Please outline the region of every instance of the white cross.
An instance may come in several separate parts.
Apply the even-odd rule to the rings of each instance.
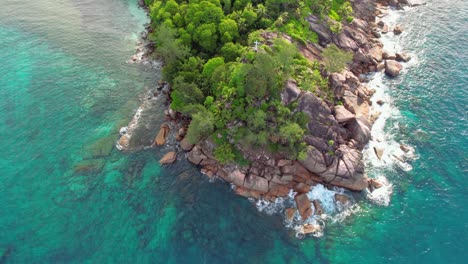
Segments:
[[[258,44],[259,44],[261,43],[256,40],[254,43],[255,45],[255,50],[257,53],[258,49]]]

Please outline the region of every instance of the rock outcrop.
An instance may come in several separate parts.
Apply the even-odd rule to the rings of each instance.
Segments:
[[[382,43],[377,39],[382,34],[393,30],[395,34],[402,29],[397,27],[393,29],[381,21],[376,24],[375,17],[376,12],[384,12],[376,8],[375,0],[353,1],[353,7],[357,14],[351,24],[344,23],[342,31],[337,34],[330,31],[327,22],[311,15],[307,18],[310,28],[317,33],[322,46],[333,43],[340,48],[354,53],[353,61],[348,69],[328,75],[330,93],[302,91],[295,80],[288,80],[281,94],[281,102],[285,105],[298,105],[294,111],[301,112],[307,117],[306,132],[303,139],[306,144],[306,154],[304,160],[291,160],[281,153],[269,153],[263,150],[253,150],[245,155],[252,163],[248,165],[230,164],[222,165],[215,160],[213,153],[217,145],[208,139],[195,145],[189,143],[185,137],[186,129],[180,128],[175,139],[180,141],[180,148],[187,152],[188,160],[201,168],[202,172],[210,178],[215,175],[234,185],[236,194],[246,197],[271,201],[295,193],[296,208],[290,208],[286,210],[287,219],[292,220],[297,211],[304,221],[313,214],[320,215],[326,213],[318,200],[311,201],[307,195],[313,186],[319,183],[342,187],[352,191],[361,191],[367,188],[381,188],[379,184],[367,178],[364,167],[362,151],[371,138],[371,127],[378,115],[374,113],[370,115],[371,97],[374,92],[361,82],[360,76],[371,71],[385,70],[386,74],[395,77],[401,72],[403,66],[397,61],[407,61],[411,58],[405,53],[392,53],[384,52]],[[309,43],[299,50],[307,59],[319,59],[322,47]],[[164,144],[170,127],[162,125],[155,141],[156,146]],[[350,201],[350,197],[337,193],[334,200],[343,205]],[[309,225],[303,227],[305,233],[316,232],[320,227]],[[265,39],[278,37],[278,33],[263,33]],[[376,155],[381,158],[384,152],[376,149]],[[181,117],[176,113],[168,113],[168,116]],[[292,38],[282,35],[286,40],[292,42]],[[168,157],[169,161],[176,158],[174,154]],[[394,5],[401,5],[400,1],[395,1]]]
[[[362,159],[362,153],[358,150],[350,147],[346,145],[341,145],[335,153],[335,154],[332,158],[332,164],[326,168],[328,169],[319,175],[323,178],[324,182],[334,185],[342,187],[355,191],[361,191],[367,188],[367,178],[364,173],[364,165]]]
[[[188,151],[192,150],[192,149],[194,146],[194,144],[192,144],[187,140],[189,139],[185,138],[180,141],[180,146],[184,151]]]

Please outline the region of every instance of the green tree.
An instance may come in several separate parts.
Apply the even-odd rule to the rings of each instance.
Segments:
[[[223,56],[226,62],[227,61],[233,61],[241,55],[245,49],[243,46],[237,43],[237,44],[231,43],[233,42],[229,42],[225,44],[224,45],[220,51],[221,56]]]
[[[192,115],[192,120],[190,124],[186,135],[187,139],[190,143],[194,144],[198,143],[201,139],[205,138],[213,133],[214,127],[214,120],[213,116],[210,112],[206,111],[201,111]]]
[[[227,18],[222,20],[218,27],[221,38],[222,43],[232,42],[236,40],[239,36],[239,32],[237,24],[233,19]]]
[[[198,42],[198,43],[203,49],[205,51],[211,54],[214,53],[215,50],[217,46],[217,40],[218,38],[216,26],[213,22],[209,24],[204,24],[195,29],[194,37],[193,39]]]
[[[171,64],[182,58],[186,57],[189,53],[188,48],[181,43],[181,42],[176,40],[175,34],[174,30],[170,28],[165,25],[161,25],[156,32],[155,37],[158,55],[159,54],[162,56],[166,64]]]
[[[304,133],[304,129],[300,127],[297,123],[289,122],[286,123],[280,127],[279,136],[283,139],[287,141],[291,145],[293,145],[303,140]]]
[[[203,76],[209,79],[211,79],[213,74],[218,67],[224,65],[224,59],[221,57],[216,57],[209,60],[204,64],[203,69]]]
[[[245,22],[247,27],[252,27],[256,21],[257,19],[257,14],[251,4],[249,3],[245,8],[242,13],[242,18]]]
[[[353,18],[352,15],[353,11],[352,7],[350,3],[346,1],[340,7],[337,12],[341,17],[344,20],[351,22]]]
[[[260,109],[258,111],[257,109],[248,121],[249,127],[253,129],[255,131],[262,130],[266,128],[266,113]]]
[[[277,70],[275,66],[275,62],[272,56],[266,53],[258,53],[256,57],[255,61],[250,69],[247,74],[245,84],[245,90],[246,94],[254,98],[262,98],[268,95],[275,96],[275,93],[278,92],[278,77]]]
[[[274,55],[274,57],[277,63],[281,68],[284,71],[288,72],[290,69],[290,67],[293,63],[297,53],[298,52],[296,46],[282,39],[279,39],[275,40],[274,45],[276,51]]]
[[[351,52],[346,52],[339,49],[336,45],[332,44],[330,45],[329,45],[324,49],[322,53],[323,59],[326,69],[330,72],[340,72],[345,68],[346,64],[350,63],[352,61],[353,55]]]
[[[173,80],[173,91],[171,94],[172,101],[171,105],[172,109],[177,110],[175,111],[185,112],[184,109],[186,106],[194,104],[201,104],[204,100],[204,96],[201,90],[198,88],[196,84],[192,83],[186,83],[180,75]]]

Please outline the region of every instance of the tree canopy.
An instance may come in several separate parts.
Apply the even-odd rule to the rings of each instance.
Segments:
[[[281,101],[280,93],[287,80],[293,79],[302,90],[316,92],[328,89],[326,78],[322,77],[319,63],[309,61],[298,52],[298,47],[318,40],[316,32],[311,31],[305,18],[311,13],[332,19],[338,23],[351,21],[352,8],[347,0],[191,0],[144,0],[149,7],[151,21],[154,31],[149,38],[155,41],[157,53],[164,61],[164,77],[172,85],[171,108],[192,118],[187,134],[188,140],[193,143],[208,137],[212,138],[217,145],[214,155],[222,163],[232,162],[242,157],[241,152],[253,148],[263,148],[272,151],[279,151],[293,158],[303,156],[305,148],[302,139],[305,133],[305,118],[295,110],[294,104],[284,105]],[[328,71],[339,71],[349,60],[349,55],[332,46],[324,50],[325,65]],[[292,43],[281,38],[282,33],[289,35],[293,39]]]

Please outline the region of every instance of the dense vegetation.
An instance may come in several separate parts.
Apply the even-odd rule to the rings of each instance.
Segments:
[[[281,152],[292,158],[303,158],[305,146],[302,140],[305,131],[306,117],[300,112],[295,111],[297,104],[283,105],[279,94],[288,79],[294,79],[300,88],[327,97],[327,81],[322,76],[318,62],[310,62],[299,53],[296,45],[304,45],[308,42],[317,42],[317,35],[309,29],[305,18],[309,13],[314,13],[332,22],[329,26],[334,30],[340,30],[341,21],[353,19],[350,15],[353,10],[346,0],[268,0],[264,1],[256,0],[144,0],[149,7],[152,24],[154,31],[149,37],[156,43],[158,55],[162,57],[165,63],[163,72],[165,78],[173,87],[171,108],[193,118],[186,137],[193,143],[210,136],[216,144],[215,157],[222,163],[235,161],[242,162],[244,153],[254,149],[263,149],[274,152]],[[280,37],[283,33],[289,35],[295,42],[293,44]],[[338,70],[336,66],[328,70]]]

